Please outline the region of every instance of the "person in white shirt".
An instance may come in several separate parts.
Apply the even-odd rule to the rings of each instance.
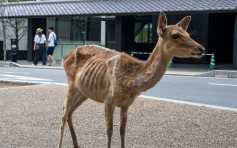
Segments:
[[[37,65],[39,60],[40,56],[42,57],[42,65],[46,65],[46,49],[47,43],[45,35],[42,33],[43,29],[39,28],[36,30],[36,34],[34,40],[34,45],[33,49],[35,52],[34,62],[33,65]]]
[[[48,30],[48,31],[50,34],[49,33],[48,44],[48,49],[47,54],[49,58],[50,62],[49,62],[48,66],[55,65],[56,63],[56,62],[53,57],[53,53],[55,48],[56,36],[56,35],[53,31],[53,27],[49,27]]]

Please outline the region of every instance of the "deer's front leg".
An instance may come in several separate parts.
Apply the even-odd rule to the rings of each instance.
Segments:
[[[111,146],[111,140],[113,132],[113,120],[114,108],[115,108],[114,104],[107,102],[105,104],[105,116],[107,128],[108,145],[107,147],[110,148]]]
[[[128,107],[121,107],[120,116],[120,129],[121,143],[121,148],[125,148],[125,135],[126,127],[127,119],[127,115]]]
[[[72,107],[73,102],[75,98],[76,94],[74,90],[74,89],[71,88],[73,87],[69,87],[69,88],[65,104],[64,112],[61,120],[60,136],[59,139],[59,146],[57,147],[61,148],[62,146],[63,132],[64,134],[65,123],[68,119],[68,116],[70,111]]]

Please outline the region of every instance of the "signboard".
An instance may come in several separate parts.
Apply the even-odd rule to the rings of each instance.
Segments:
[[[16,47],[17,42],[16,39],[11,39],[11,56],[12,62],[17,62],[17,45]]]

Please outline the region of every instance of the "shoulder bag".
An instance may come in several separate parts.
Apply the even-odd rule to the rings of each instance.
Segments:
[[[58,44],[56,40],[54,33],[53,35],[54,39],[54,42],[55,48]]]
[[[39,45],[41,41],[41,37],[42,38],[41,36],[39,43],[37,43],[35,49],[38,50],[40,49],[40,45]]]

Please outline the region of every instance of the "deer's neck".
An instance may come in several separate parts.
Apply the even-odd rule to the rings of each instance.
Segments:
[[[168,55],[165,53],[163,48],[164,48],[162,39],[160,38],[157,44],[148,60],[144,63],[143,64],[143,68],[144,72],[140,77],[139,75],[140,82],[141,86],[140,84],[141,91],[145,91],[151,88],[157,84],[163,76],[167,69],[169,63],[172,58],[172,56]]]

